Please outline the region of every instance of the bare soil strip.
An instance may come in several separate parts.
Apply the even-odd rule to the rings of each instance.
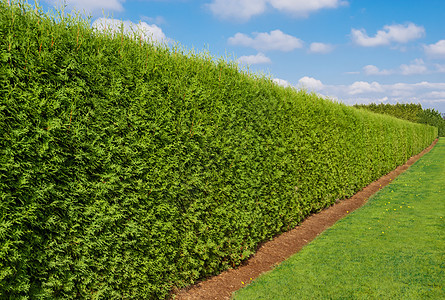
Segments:
[[[421,157],[432,149],[438,140],[436,139],[430,146],[417,155],[410,158],[405,164],[398,167],[391,172],[370,184],[350,198],[343,200],[324,210],[307,218],[297,227],[274,238],[273,240],[266,242],[260,246],[255,255],[250,258],[246,263],[236,269],[230,269],[220,274],[198,283],[188,288],[177,291],[173,297],[180,300],[203,299],[230,299],[232,293],[237,290],[243,287],[243,283],[245,284],[258,277],[261,273],[269,271],[275,266],[301,250],[307,244],[315,238],[321,233],[349,213],[364,205],[370,197],[388,184],[412,165]]]

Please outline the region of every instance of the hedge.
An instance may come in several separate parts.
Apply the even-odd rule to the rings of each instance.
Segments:
[[[413,122],[430,125],[438,128],[438,136],[442,137],[445,136],[445,119],[443,118],[441,113],[434,109],[423,109],[421,104],[407,103],[402,104],[402,103],[391,104],[387,103],[386,104],[382,103],[378,104],[372,103],[370,104],[358,104],[353,106],[357,108],[361,108],[375,112],[390,115]]]

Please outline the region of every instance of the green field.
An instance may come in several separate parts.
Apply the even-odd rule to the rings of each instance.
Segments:
[[[234,294],[236,300],[249,299],[445,299],[445,139],[441,139],[434,148],[392,183],[372,197],[366,205],[341,220],[298,253],[272,271],[263,275],[249,285]]]

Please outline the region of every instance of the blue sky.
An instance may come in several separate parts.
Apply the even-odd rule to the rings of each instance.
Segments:
[[[109,28],[124,20],[126,28],[137,28],[145,32],[147,39],[165,41],[171,44],[176,42],[188,49],[205,50],[218,57],[228,56],[255,72],[260,72],[270,75],[279,84],[303,88],[349,105],[356,103],[421,103],[424,108],[433,108],[445,114],[445,0],[439,0],[254,0],[66,0],[68,10],[74,8],[92,16],[92,26],[99,29],[106,24]],[[46,10],[54,6],[60,0],[42,0],[40,4]],[[103,11],[109,17],[105,21]]]

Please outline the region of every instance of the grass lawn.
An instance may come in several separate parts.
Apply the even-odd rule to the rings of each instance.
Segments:
[[[262,276],[234,294],[234,299],[413,299],[445,299],[445,141],[443,137],[433,149],[393,182],[371,198],[367,204],[338,222],[299,252],[273,270]]]

